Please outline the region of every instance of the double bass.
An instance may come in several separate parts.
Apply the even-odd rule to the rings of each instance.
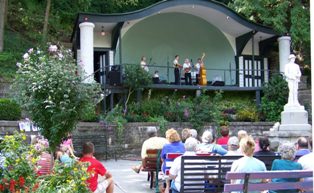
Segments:
[[[207,84],[206,71],[205,66],[203,60],[205,56],[205,53],[203,53],[201,58],[201,62],[199,76],[199,84],[203,86],[206,86]]]

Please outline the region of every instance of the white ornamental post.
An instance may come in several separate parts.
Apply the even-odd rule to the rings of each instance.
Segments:
[[[94,70],[94,57],[93,55],[94,51],[93,47],[94,41],[94,32],[93,30],[95,26],[93,23],[88,22],[84,22],[79,25],[80,29],[80,62],[82,66],[82,71],[83,71],[81,75],[84,83],[92,83],[94,80],[94,74],[93,76]]]
[[[279,38],[278,37],[279,47],[279,59],[280,69],[279,69],[281,73],[284,73],[285,69],[285,65],[289,62],[288,59],[288,58],[290,54],[291,37],[289,36],[283,36]]]

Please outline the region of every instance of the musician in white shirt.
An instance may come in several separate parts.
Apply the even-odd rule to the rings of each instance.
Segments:
[[[192,85],[191,70],[191,64],[189,59],[187,58],[186,58],[184,63],[183,66],[184,73],[185,79],[185,84],[188,85]]]

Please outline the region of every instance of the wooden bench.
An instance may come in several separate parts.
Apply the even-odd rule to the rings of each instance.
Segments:
[[[202,156],[199,155],[195,156],[182,156],[181,167],[181,186],[180,193],[191,192],[222,192],[224,188],[224,184],[229,183],[229,180],[226,180],[225,175],[230,171],[232,163],[236,160],[244,156]],[[272,162],[275,159],[280,159],[280,156],[257,156],[257,158],[264,162],[268,170],[272,169],[271,168]]]
[[[249,191],[277,190],[291,190],[295,189],[309,191],[313,192],[313,171],[295,170],[289,171],[277,171],[255,172],[242,173],[232,172],[228,172],[226,176],[226,180],[236,180],[240,179],[243,180],[243,184],[225,184],[224,188],[224,192],[238,191],[242,191],[246,193]],[[275,178],[284,178],[293,180],[289,182],[273,182],[270,180]],[[268,183],[263,183],[260,179],[267,179]],[[302,179],[310,177],[312,178],[304,180]],[[295,181],[290,178],[298,179]],[[256,180],[253,182],[249,180]]]
[[[148,182],[150,179],[150,186],[151,190],[153,188],[154,178],[154,173],[156,177],[155,180],[156,189],[158,189],[158,174],[160,170],[161,172],[161,161],[160,156],[161,150],[157,149],[149,149],[145,152],[147,153],[147,157],[143,160],[142,161],[142,171],[148,172]]]

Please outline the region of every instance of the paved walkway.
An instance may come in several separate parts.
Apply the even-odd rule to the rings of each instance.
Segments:
[[[149,183],[147,180],[147,172],[141,172],[138,174],[134,172],[131,168],[133,166],[137,165],[141,162],[139,161],[119,160],[117,161],[113,160],[110,160],[106,161],[102,161],[102,162],[107,169],[112,173],[114,180],[123,190],[119,189],[116,184],[115,188],[114,193],[154,193],[155,189],[151,190],[149,187]]]

